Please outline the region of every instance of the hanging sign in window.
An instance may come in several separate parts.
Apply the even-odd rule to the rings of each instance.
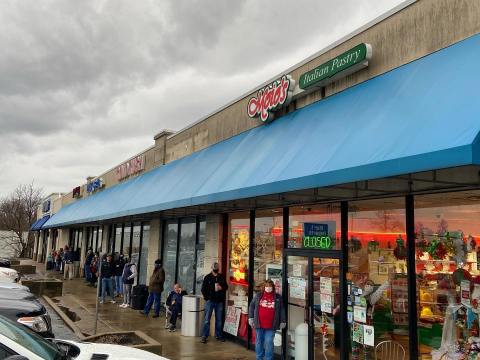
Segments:
[[[333,235],[332,233],[332,229],[329,229],[329,223],[303,223],[303,248],[329,250],[335,248],[335,239],[331,237],[334,236],[335,231],[333,228]]]

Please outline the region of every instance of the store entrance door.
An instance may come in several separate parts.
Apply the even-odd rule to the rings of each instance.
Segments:
[[[303,360],[318,359],[336,360],[341,358],[340,353],[340,316],[341,312],[340,305],[340,264],[338,254],[309,253],[294,251],[286,251],[284,260],[286,264],[287,274],[286,278],[287,286],[287,333],[286,337],[287,343],[287,359]]]

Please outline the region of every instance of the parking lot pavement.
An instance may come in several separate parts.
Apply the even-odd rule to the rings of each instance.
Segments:
[[[63,321],[53,309],[41,298],[38,300],[46,307],[47,311],[51,318],[52,324],[52,329],[56,339],[60,339],[78,341],[78,338],[72,331]]]

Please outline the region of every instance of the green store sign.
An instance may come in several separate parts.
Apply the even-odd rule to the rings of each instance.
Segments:
[[[329,235],[329,225],[325,223],[303,223],[303,248],[310,249],[317,249],[328,250],[334,248],[334,243]]]
[[[300,89],[306,89],[313,86],[324,86],[328,83],[333,81],[341,77],[346,76],[363,68],[368,66],[368,61],[371,57],[372,53],[371,45],[365,43],[361,43],[353,48],[315,68],[301,75],[299,81],[299,85]]]

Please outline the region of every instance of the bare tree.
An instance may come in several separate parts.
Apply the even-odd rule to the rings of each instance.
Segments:
[[[33,182],[29,184],[21,184],[10,194],[0,200],[0,229],[13,232],[13,234],[6,235],[2,239],[7,246],[14,251],[17,256],[23,257],[29,255],[34,246],[34,234],[30,232],[30,228],[36,218],[36,212],[41,203],[42,197],[42,189],[36,188]]]

